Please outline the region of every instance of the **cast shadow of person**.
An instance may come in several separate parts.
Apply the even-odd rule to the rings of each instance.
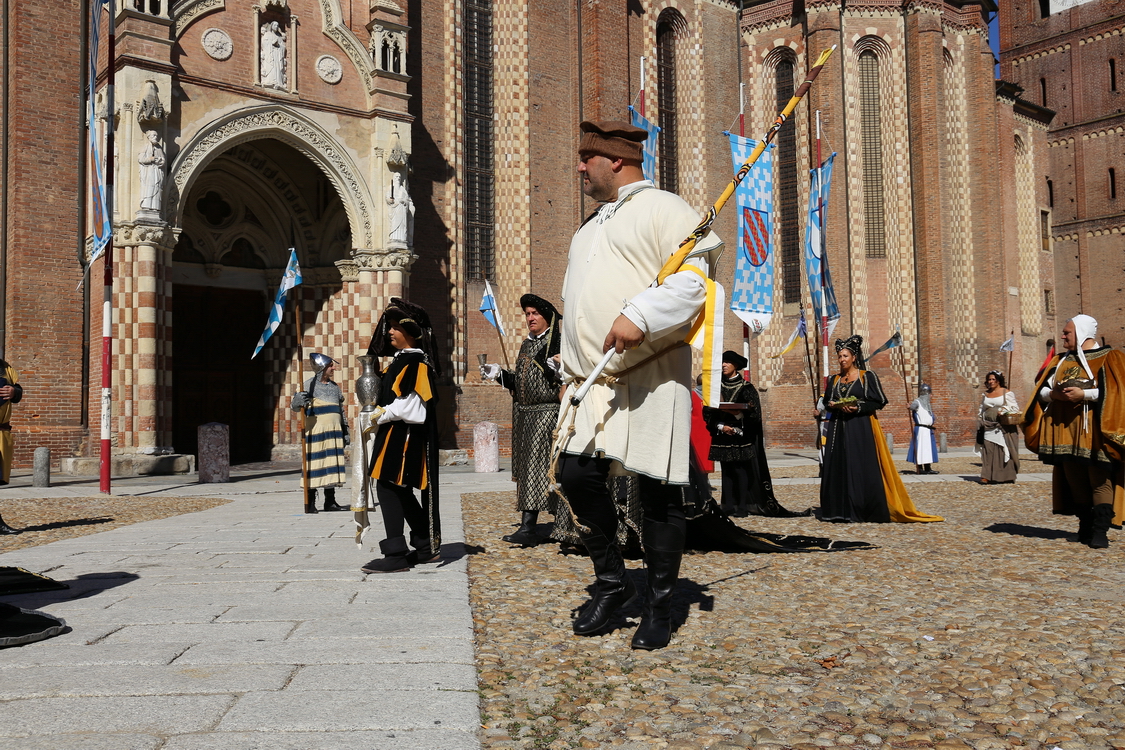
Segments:
[[[82,574],[73,579],[56,581],[68,587],[63,589],[4,595],[0,595],[0,599],[5,603],[26,609],[39,609],[48,605],[94,597],[108,590],[139,580],[140,576],[135,573],[123,571],[102,572]]]
[[[1052,540],[1057,539],[1063,539],[1074,536],[1074,532],[1012,523],[995,523],[983,529],[993,533],[1000,533],[1032,538]]]

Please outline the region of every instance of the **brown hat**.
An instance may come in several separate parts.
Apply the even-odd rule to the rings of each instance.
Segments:
[[[612,159],[625,159],[640,162],[644,159],[642,142],[649,136],[645,130],[621,121],[606,121],[598,122],[584,121],[579,125],[583,134],[579,146],[579,154],[597,154]]]

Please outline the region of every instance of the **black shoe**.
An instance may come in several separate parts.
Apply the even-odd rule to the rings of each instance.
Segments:
[[[924,473],[928,475],[938,475],[941,473],[937,471],[932,469],[933,468],[928,468]]]
[[[380,541],[379,545],[384,557],[373,560],[361,567],[361,571],[368,573],[388,573],[403,572],[409,570],[412,566],[408,557],[409,553],[404,535]]]
[[[593,524],[588,524],[590,534],[579,530],[579,535],[590,555],[596,577],[595,592],[589,603],[573,624],[573,631],[576,635],[587,636],[596,634],[605,628],[616,611],[636,600],[639,593],[628,575],[621,552],[613,541],[608,538]]]
[[[536,532],[536,527],[538,511],[522,511],[521,524],[517,531],[502,537],[502,541],[526,547],[534,546],[539,544],[545,539]]]
[[[1085,507],[1077,510],[1075,514],[1079,521],[1077,536],[1078,543],[1089,545],[1091,541],[1093,533],[1093,507]]]
[[[14,535],[18,535],[22,531],[10,526],[0,518],[0,536]]]
[[[315,514],[319,512],[316,507],[316,494],[317,492],[315,488],[307,488],[306,493],[305,514]]]
[[[428,536],[419,537],[411,533],[410,544],[415,548],[407,554],[407,559],[412,565],[437,563],[441,562],[441,556],[440,552],[434,552],[432,542]]]
[[[304,510],[304,513],[309,514],[315,514],[319,513],[315,505],[306,503]]]
[[[1088,545],[1094,549],[1103,549],[1108,548],[1109,544],[1107,533],[1114,516],[1114,506],[1110,503],[1095,505],[1092,510],[1091,535]]]
[[[646,600],[642,613],[641,622],[631,641],[632,649],[655,650],[667,646],[671,637],[671,620],[672,600],[677,582],[685,538],[684,530],[676,525],[668,523],[647,523],[642,531],[647,571],[646,588]]]
[[[324,504],[323,510],[326,512],[349,511],[350,508],[337,504],[334,498],[326,498]]]

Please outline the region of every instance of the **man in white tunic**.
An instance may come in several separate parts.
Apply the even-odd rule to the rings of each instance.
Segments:
[[[564,406],[610,348],[617,352],[576,411],[563,408],[560,419],[565,440],[559,464],[559,482],[581,526],[579,532],[593,562],[597,585],[593,598],[572,626],[577,635],[595,635],[604,629],[616,611],[640,595],[627,575],[622,555],[614,542],[618,520],[605,482],[610,474],[636,474],[645,515],[642,534],[647,570],[647,598],[632,646],[641,649],[664,648],[671,638],[671,606],[685,538],[683,491],[688,483],[691,355],[684,341],[707,296],[704,279],[722,244],[709,233],[688,263],[699,270],[683,268],[656,286],[659,270],[699,222],[699,215],[685,201],[644,179],[641,164],[645,131],[622,122],[582,122],[578,170],[585,194],[604,204],[579,229],[571,243],[563,292],[565,306],[561,355],[567,389],[563,399]]]

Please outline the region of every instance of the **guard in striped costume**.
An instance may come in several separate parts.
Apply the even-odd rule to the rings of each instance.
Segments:
[[[335,502],[335,488],[344,485],[347,473],[344,454],[345,445],[349,442],[347,421],[342,391],[332,378],[337,363],[325,354],[312,353],[310,359],[316,373],[294,397],[291,406],[293,411],[304,410],[304,446],[308,478],[305,513],[316,513],[316,488],[324,488],[324,511],[344,511],[349,510]]]
[[[437,359],[433,333],[428,316],[423,308],[393,297],[391,303],[377,325],[368,354],[372,356],[394,356],[383,372],[376,407],[370,418],[371,426],[377,428],[370,474],[376,480],[376,492],[383,518],[386,537],[379,545],[383,555],[361,567],[365,573],[387,573],[405,571],[414,565],[440,562],[441,541],[438,486],[436,395]],[[409,547],[404,532],[407,524],[410,530]],[[414,487],[421,491],[421,501],[413,494]]]

